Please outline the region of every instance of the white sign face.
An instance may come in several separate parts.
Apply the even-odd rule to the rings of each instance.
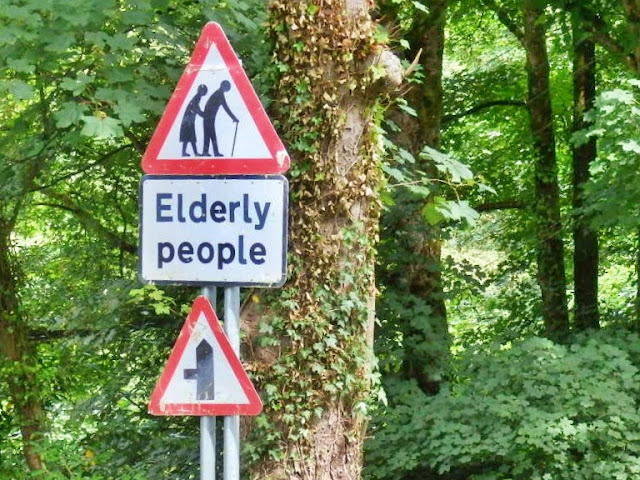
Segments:
[[[140,268],[141,279],[146,282],[254,286],[281,286],[285,281],[286,271],[288,184],[285,177],[277,176],[231,176],[209,177],[169,176],[144,176],[141,183]]]
[[[171,97],[143,156],[141,164],[144,171],[150,174],[271,174],[287,172],[291,160],[220,25],[209,21],[205,26],[190,59]]]
[[[170,404],[185,404],[197,402],[205,402],[229,404],[248,404],[249,401],[229,363],[218,344],[217,340],[208,324],[205,315],[201,314],[195,324],[189,341],[176,367],[176,373],[169,381],[161,401]],[[207,376],[197,370],[200,363],[200,349],[205,350],[210,349],[210,362],[212,366],[211,380],[207,386],[211,390],[210,394],[198,384],[197,380]],[[190,371],[198,372],[193,375],[189,375]],[[204,390],[204,394],[200,390]]]
[[[175,344],[164,370],[153,391],[149,405],[149,412],[155,415],[257,415],[262,409],[262,402],[222,329],[211,305],[205,296],[200,296],[196,300]]]
[[[268,158],[271,154],[245,102],[216,46],[212,43],[202,68],[198,72],[181,108],[160,150],[157,158],[161,160],[183,159],[197,157],[236,158],[251,159]],[[188,129],[193,135],[185,137],[185,125],[190,118]]]

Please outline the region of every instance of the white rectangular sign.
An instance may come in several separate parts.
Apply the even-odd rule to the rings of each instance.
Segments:
[[[287,220],[288,208],[288,182],[284,176],[163,176],[147,175],[142,178],[140,212],[140,278],[146,282],[161,283],[233,285],[246,286],[281,286],[286,278]]]

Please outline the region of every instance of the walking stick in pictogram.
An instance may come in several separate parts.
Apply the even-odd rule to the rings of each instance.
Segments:
[[[235,155],[234,154],[237,136],[238,131],[238,127],[239,121],[236,121],[235,124],[235,130],[233,142],[232,147],[231,156]]]

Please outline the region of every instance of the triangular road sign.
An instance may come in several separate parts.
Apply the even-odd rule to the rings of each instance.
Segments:
[[[262,411],[262,403],[257,393],[223,331],[211,305],[206,297],[200,295],[195,301],[161,376],[151,396],[149,407],[149,413],[156,415],[178,416],[183,415],[202,416],[257,415]]]
[[[283,173],[289,169],[289,157],[220,25],[211,22],[206,24],[192,54],[191,58],[174,91],[160,120],[142,159],[142,170],[149,174],[270,174]]]

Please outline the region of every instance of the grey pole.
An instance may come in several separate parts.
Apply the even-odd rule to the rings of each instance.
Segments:
[[[200,480],[215,480],[216,472],[216,416],[200,416]],[[208,298],[215,310],[217,295],[217,289],[213,286],[202,288],[202,295]]]
[[[224,416],[224,450],[223,454],[224,470],[223,480],[239,480],[240,476],[240,447],[239,416]],[[240,359],[240,287],[225,287],[224,308],[224,329],[233,350]]]

